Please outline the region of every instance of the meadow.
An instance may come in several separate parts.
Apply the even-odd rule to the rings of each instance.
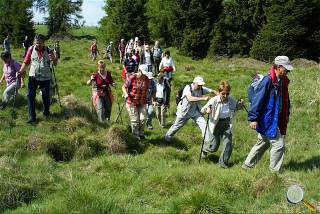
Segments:
[[[166,144],[163,137],[168,128],[162,129],[154,117],[153,124],[154,130],[146,130],[146,139],[139,142],[130,136],[129,121],[127,111],[122,112],[122,121],[114,122],[119,110],[117,106],[122,106],[121,88],[122,84],[120,64],[107,62],[107,67],[112,73],[117,85],[113,88],[114,100],[111,123],[107,124],[98,123],[96,116],[92,114],[90,100],[91,88],[85,84],[97,67],[97,63],[90,61],[88,49],[92,39],[97,35],[96,28],[87,28],[74,31],[74,40],[61,41],[61,59],[55,70],[63,108],[55,101],[51,107],[52,118],[44,120],[42,113],[41,95],[37,94],[37,112],[38,122],[34,125],[27,124],[27,88],[20,89],[15,108],[16,116],[12,122],[12,106],[0,111],[0,212],[7,213],[149,213],[310,213],[302,204],[294,205],[288,203],[286,197],[287,187],[296,183],[302,185],[305,192],[304,199],[314,203],[320,203],[319,179],[320,175],[319,92],[319,64],[303,59],[293,59],[295,70],[288,75],[291,81],[289,88],[292,106],[286,142],[286,150],[283,171],[279,173],[271,173],[268,168],[269,156],[268,151],[255,168],[245,171],[240,167],[255,141],[258,135],[248,127],[247,115],[244,110],[238,112],[235,121],[233,139],[234,147],[229,169],[221,169],[217,164],[220,150],[199,163],[198,159],[202,140],[200,130],[191,120],[176,134],[172,143]],[[178,88],[186,81],[191,81],[196,75],[202,75],[209,88],[216,88],[220,80],[228,80],[232,86],[231,95],[236,98],[244,98],[247,102],[247,88],[254,73],[266,74],[270,64],[248,58],[227,58],[195,60],[182,56],[175,48],[170,48],[177,70],[174,75],[168,120],[171,125],[174,120],[176,108],[174,97]],[[127,150],[115,149],[109,145],[115,140],[126,145]],[[21,62],[22,49],[14,48],[13,53],[14,58]],[[105,42],[98,40],[98,48],[103,51]],[[45,33],[45,29],[41,28],[37,31]],[[0,92],[6,88],[2,84]],[[54,42],[49,40],[48,45]]]

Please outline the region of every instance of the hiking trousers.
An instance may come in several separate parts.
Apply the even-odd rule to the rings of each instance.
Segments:
[[[278,172],[280,169],[282,165],[284,157],[285,147],[284,136],[280,134],[280,132],[278,128],[276,138],[272,139],[260,134],[258,134],[258,140],[249,153],[244,163],[246,165],[250,167],[254,167],[259,160],[260,160],[264,153],[269,147],[271,145],[272,147],[270,151],[270,163],[269,167],[271,171],[273,171]]]
[[[147,116],[146,125],[148,126],[152,126],[152,116],[154,109],[153,110],[153,106],[151,103],[146,105],[147,107]]]
[[[204,147],[203,151],[206,152],[214,152],[218,151],[221,141],[223,146],[219,160],[219,164],[226,165],[228,165],[228,162],[232,153],[233,148],[232,139],[232,132],[230,126],[230,118],[226,118],[228,119],[220,119],[216,126],[215,127],[213,134],[213,138],[211,142],[209,144],[205,144]]]
[[[111,103],[110,98],[107,93],[105,96],[99,96],[97,102],[96,107],[96,111],[98,118],[98,119],[100,122],[104,122],[107,120],[105,119],[110,120],[111,114]]]
[[[14,90],[15,92],[16,83],[17,85],[18,83],[17,88],[18,86],[17,91],[19,87],[19,83],[18,82],[14,82],[10,84],[6,87],[6,88],[3,93],[3,97],[2,102],[3,103],[7,104],[12,98],[14,95]]]
[[[168,105],[157,103],[155,107],[156,109],[156,116],[159,121],[161,127],[164,127],[166,124],[166,115],[168,107]]]
[[[131,123],[132,133],[137,137],[145,136],[144,135],[144,126],[146,115],[146,105],[137,105],[139,106],[130,105],[126,104],[127,111],[128,111]]]
[[[196,115],[198,116],[190,117],[177,117],[174,123],[167,132],[165,137],[167,140],[171,140],[171,139],[178,130],[183,127],[188,120],[191,119],[197,124],[201,131],[202,135],[203,138],[204,136],[204,135],[206,127],[206,121],[202,115],[200,114]],[[209,142],[213,139],[212,138],[210,135],[208,130],[206,131],[205,142]]]

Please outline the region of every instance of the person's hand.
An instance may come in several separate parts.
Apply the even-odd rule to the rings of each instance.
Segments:
[[[205,112],[209,114],[210,112],[211,114],[211,108],[206,108]]]
[[[21,71],[17,71],[19,72],[16,72],[16,77],[18,78],[22,76],[22,72]]]
[[[255,121],[254,121],[249,124],[250,128],[256,130],[256,129],[258,125],[259,124]]]
[[[52,61],[54,60],[54,55],[51,51],[48,56],[49,56],[49,60]]]
[[[215,90],[212,90],[212,94],[216,95],[215,96],[219,95],[219,92]]]
[[[203,100],[206,101],[207,101],[211,98],[208,96],[203,96]]]
[[[244,105],[244,100],[243,99],[239,99],[238,102],[238,103],[242,108]]]
[[[115,81],[114,83],[113,81],[112,86],[115,87],[116,85]]]

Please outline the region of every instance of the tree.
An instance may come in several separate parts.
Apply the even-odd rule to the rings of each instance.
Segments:
[[[20,46],[26,34],[29,38],[33,38],[35,32],[33,23],[32,19],[33,17],[31,7],[32,9],[32,0],[26,0],[23,1],[19,0],[12,0],[8,1],[2,0],[0,2],[0,31],[3,37],[9,34],[11,43],[16,46]]]
[[[267,24],[264,26],[255,39],[250,54],[254,57],[261,60],[269,61],[273,60],[276,55],[286,55],[291,58],[304,57],[315,59],[318,57],[320,49],[320,23],[319,14],[320,10],[319,1],[315,0],[306,1],[302,0],[272,0],[270,5],[266,9],[266,14]]]
[[[224,2],[223,11],[220,16],[219,21],[215,24],[213,34],[214,35],[211,44],[209,54],[211,56],[222,55],[226,55],[230,56],[235,55],[240,55],[245,56],[249,55],[250,50],[254,39],[265,22],[264,8],[265,4],[265,0],[231,0]]]
[[[49,16],[45,18],[46,22],[48,26],[48,36],[57,35],[63,35],[67,33],[70,28],[74,26],[78,26],[79,20],[83,18],[80,14],[83,0],[35,0],[35,6],[38,10],[43,12],[48,11]]]
[[[100,20],[100,26],[99,30],[102,37],[105,41],[119,41],[122,37],[126,40],[138,36],[141,41],[149,41],[148,20],[145,14],[145,8],[146,0],[107,0],[104,9],[107,15]]]

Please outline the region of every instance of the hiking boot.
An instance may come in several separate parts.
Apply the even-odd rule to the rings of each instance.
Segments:
[[[243,168],[241,169],[248,170],[252,168],[252,167],[249,166],[244,163],[243,163],[241,167]]]
[[[37,120],[33,118],[29,118],[27,122],[29,124],[35,123],[36,121]]]
[[[165,135],[165,140],[168,144],[169,143],[171,142],[171,138],[169,136]]]
[[[229,168],[228,165],[227,165],[223,163],[220,163],[218,164],[220,168],[226,169]]]

